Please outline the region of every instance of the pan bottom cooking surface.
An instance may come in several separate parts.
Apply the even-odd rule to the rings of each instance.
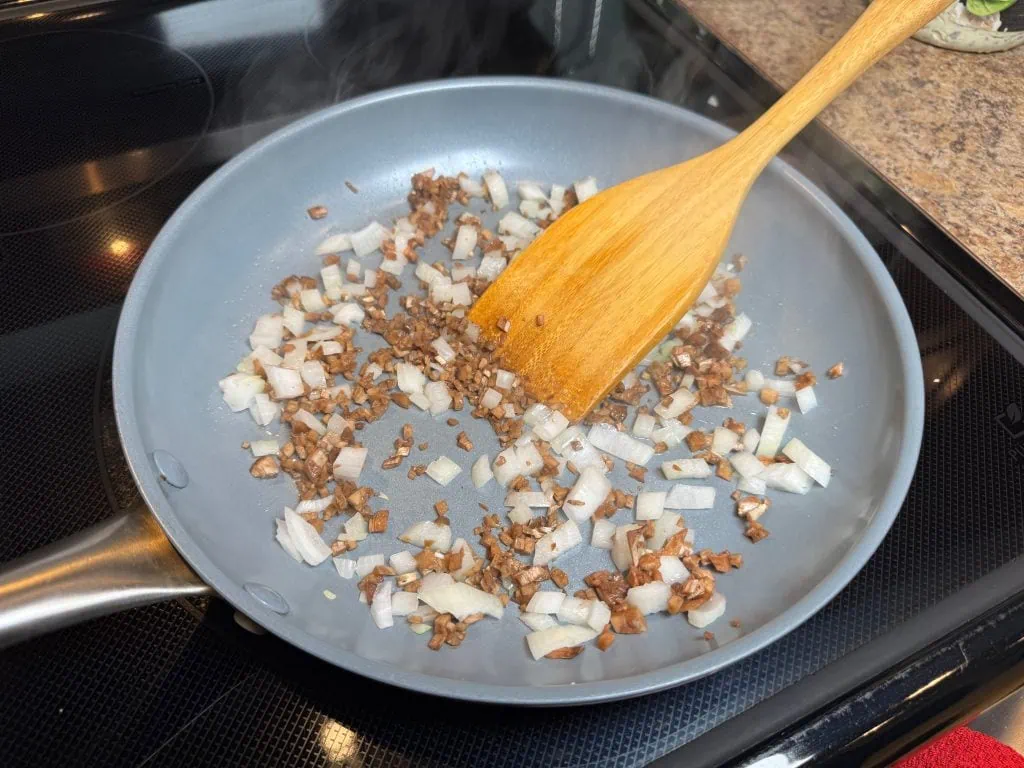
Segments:
[[[927,391],[926,425],[918,473],[892,531],[862,573],[824,610],[786,638],[723,672],[662,694],[581,709],[522,710],[443,702],[390,688],[340,671],[236,622],[233,610],[219,599],[178,601],[97,620],[2,652],[0,763],[11,766],[50,765],[70,759],[80,766],[194,765],[641,765],[683,745],[856,649],[1024,552],[1024,521],[1014,512],[1024,490],[1012,442],[999,418],[1024,400],[1022,367],[938,287],[880,238],[877,246],[909,309],[921,348]],[[441,28],[407,16],[412,1],[356,5],[300,0],[214,0],[151,11],[73,9],[46,19],[0,21],[0,56],[34,57],[39,72],[56,53],[51,40],[11,39],[77,25],[151,38],[161,55],[119,82],[114,68],[109,92],[82,93],[74,108],[130,121],[132,98],[177,99],[181,109],[153,109],[159,129],[136,125],[131,147],[105,144],[88,131],[70,131],[67,156],[35,155],[11,166],[0,160],[0,208],[16,197],[33,230],[1,233],[0,379],[7,418],[0,420],[0,559],[9,560],[107,517],[136,494],[112,427],[109,354],[121,298],[146,247],[171,212],[209,173],[246,145],[299,115],[357,93],[415,79],[470,73],[548,73],[585,78],[651,93],[726,121],[747,119],[751,114],[711,81],[712,65],[692,50],[682,53],[622,2],[509,3],[502,14],[474,14],[469,0],[431,5],[437,18],[460,19]],[[50,207],[45,185],[59,184],[64,203]],[[47,98],[41,86],[17,92],[20,99]],[[8,92],[10,69],[0,69],[0,92]],[[67,201],[68,189],[82,189],[80,204]],[[188,89],[212,86],[202,99]],[[687,754],[685,765],[699,765],[699,755]],[[23,125],[22,144],[33,132]]]

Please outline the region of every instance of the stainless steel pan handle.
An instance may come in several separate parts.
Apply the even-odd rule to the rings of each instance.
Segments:
[[[197,576],[174,549],[149,510],[140,503],[93,527],[17,559],[0,567],[0,647],[5,647],[43,633],[122,610],[180,597],[212,594],[212,589]]]

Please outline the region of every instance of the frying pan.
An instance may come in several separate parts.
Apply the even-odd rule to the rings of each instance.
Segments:
[[[535,705],[580,704],[650,693],[715,672],[783,636],[820,609],[854,576],[877,547],[897,513],[916,465],[923,420],[923,382],[913,331],[897,290],[866,239],[827,197],[784,162],[774,161],[752,189],[728,249],[749,256],[740,305],[756,322],[743,350],[752,366],[766,371],[781,353],[809,359],[818,371],[842,359],[847,375],[818,385],[820,408],[794,418],[790,429],[836,468],[831,486],[800,496],[777,493],[764,522],[773,535],[754,546],[747,542],[721,482],[715,509],[686,513],[699,547],[740,551],[746,565],[717,581],[728,602],[726,617],[713,624],[714,642],[678,617],[652,616],[647,634],[621,637],[606,654],[591,648],[572,661],[529,661],[514,607],[503,621],[480,621],[460,648],[434,652],[400,623],[389,631],[376,630],[352,583],[341,580],[329,562],[315,569],[295,563],[275,542],[273,521],[295,497],[288,477],[256,482],[246,471],[251,460],[239,443],[262,436],[247,414],[230,414],[215,385],[247,351],[246,339],[256,316],[270,310],[269,288],[289,273],[316,274],[315,246],[330,230],[348,230],[402,214],[411,174],[430,166],[447,173],[498,168],[506,178],[565,183],[592,174],[606,186],[705,151],[733,135],[707,119],[653,99],[602,87],[543,79],[458,79],[399,88],[347,102],[292,124],[234,158],[199,187],[164,226],[139,269],[122,310],[113,363],[116,414],[124,450],[151,515],[138,509],[14,563],[0,575],[0,640],[7,642],[113,610],[212,589],[262,626],[290,643],[343,668],[402,687],[467,700]],[[502,509],[501,489],[474,489],[468,465],[494,441],[485,422],[460,419],[478,449],[468,455],[454,446],[455,430],[425,414],[395,408],[360,435],[371,454],[361,480],[387,493],[391,534],[431,515],[433,501],[448,499],[455,533],[469,538],[481,515],[478,502]],[[448,488],[379,469],[400,426],[408,420],[429,449],[411,458],[419,464],[447,454],[466,469]],[[577,577],[608,565],[606,552],[582,545],[558,562]],[[392,553],[404,548],[392,535],[369,537],[357,554]],[[763,409],[751,396],[729,414],[758,426]],[[329,217],[312,222],[305,211],[317,203],[329,207]],[[634,489],[619,461],[614,486]],[[425,254],[431,262],[445,253],[437,237]],[[666,488],[652,463],[649,487]]]

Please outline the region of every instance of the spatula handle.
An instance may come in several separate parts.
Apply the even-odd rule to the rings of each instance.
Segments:
[[[874,0],[845,34],[806,75],[738,138],[749,153],[761,161],[757,167],[758,172],[797,134],[860,75],[896,46],[909,37],[951,4],[951,0]]]

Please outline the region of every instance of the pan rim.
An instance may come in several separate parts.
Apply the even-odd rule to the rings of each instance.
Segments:
[[[283,640],[334,665],[374,680],[418,692],[471,702],[533,706],[579,705],[624,699],[658,692],[711,674],[745,658],[787,635],[827,605],[861,570],[887,534],[903,503],[917,464],[924,423],[924,382],[913,325],[894,282],[865,236],[825,193],[784,161],[775,158],[770,167],[828,219],[855,253],[879,295],[894,333],[902,374],[903,424],[900,453],[887,488],[877,504],[877,512],[856,543],[818,584],[790,607],[754,631],[695,658],[644,673],[607,680],[546,687],[512,686],[468,681],[403,670],[387,662],[374,661],[328,643],[291,625],[286,617],[270,611],[225,574],[178,522],[176,513],[160,489],[158,474],[147,456],[145,445],[133,417],[135,405],[131,365],[139,321],[157,269],[169,252],[166,247],[174,235],[237,168],[251,162],[281,141],[337,116],[391,100],[457,89],[525,89],[599,97],[670,115],[725,141],[735,132],[693,112],[655,98],[602,85],[539,77],[475,77],[424,82],[385,90],[346,101],[297,120],[245,149],[204,180],[165,222],[135,274],[124,303],[116,334],[113,361],[114,409],[121,443],[134,479],[142,495],[174,546],[200,577],[232,605]]]

